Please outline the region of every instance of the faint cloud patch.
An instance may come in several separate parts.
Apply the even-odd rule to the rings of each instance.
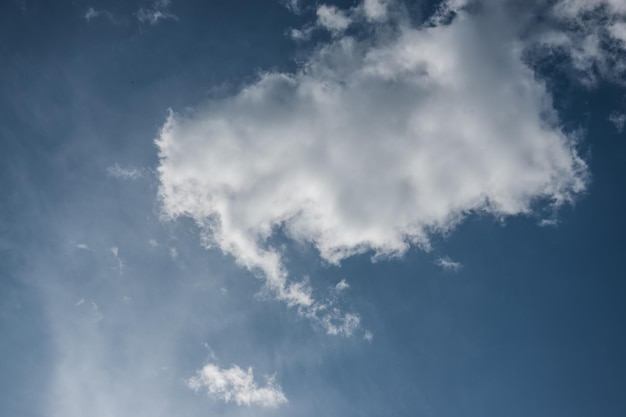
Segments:
[[[118,179],[127,180],[136,180],[141,178],[145,176],[145,170],[140,168],[134,167],[126,167],[126,168],[119,166],[116,162],[116,164],[107,168],[107,175]]]
[[[92,7],[89,7],[84,14],[83,18],[89,22],[96,19],[100,18],[104,18],[112,23],[117,24],[118,20],[113,13],[107,10],[98,10]]]
[[[539,226],[542,227],[554,227],[558,226],[559,223],[557,219],[543,219],[539,222]]]
[[[124,268],[124,264],[123,262],[119,255],[119,248],[115,246],[110,248],[110,251],[114,258],[117,264],[116,268],[120,274],[121,276],[123,273]]]
[[[78,250],[87,251],[91,251],[91,249],[88,244],[87,244],[83,242],[79,242],[71,241],[69,245],[72,248]]]
[[[147,23],[151,25],[157,25],[160,21],[169,20],[173,20],[177,21],[178,17],[170,12],[169,11],[169,7],[171,4],[171,0],[158,0],[153,3],[151,7],[147,8],[141,8],[137,11],[136,16],[140,23]]]
[[[235,403],[240,406],[257,406],[274,408],[287,403],[287,398],[273,376],[266,377],[266,384],[262,387],[255,381],[252,366],[245,370],[234,364],[228,369],[221,368],[213,364],[207,364],[187,381],[187,386],[195,391],[205,390],[210,397],[229,403]]]
[[[609,117],[609,121],[613,124],[619,133],[621,133],[624,131],[624,127],[626,123],[626,114],[616,112],[612,112]]]
[[[98,305],[95,301],[90,301],[89,305],[91,306],[91,310],[90,314],[91,314],[93,319],[96,323],[102,320],[103,318],[103,314],[102,314]],[[78,308],[85,308],[82,306],[86,306],[86,302],[84,298],[82,298],[77,302],[75,303],[75,307]]]
[[[439,258],[435,261],[435,264],[442,268],[443,270],[447,271],[456,272],[462,269],[462,264],[459,262],[454,261],[450,258],[447,256]]]
[[[336,292],[339,293],[349,288],[349,284],[344,280],[346,279],[342,279],[339,283],[336,284],[335,289]]]

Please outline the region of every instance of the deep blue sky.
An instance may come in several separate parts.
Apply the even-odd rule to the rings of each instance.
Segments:
[[[171,109],[177,113],[215,106],[257,81],[260,72],[293,73],[311,60],[312,51],[343,36],[317,29],[306,42],[289,38],[289,29],[313,27],[319,4],[305,1],[298,15],[276,0],[213,2],[174,0],[162,9],[176,17],[152,23],[137,20],[138,9],[157,10],[158,1],[66,1],[10,0],[0,3],[0,144],[0,274],[0,416],[194,416],[209,415],[531,417],[626,416],[625,252],[626,248],[626,136],[609,118],[626,113],[623,79],[615,69],[598,70],[595,83],[586,83],[566,57],[536,55],[527,61],[537,80],[544,82],[562,131],[579,139],[575,149],[589,168],[586,189],[555,210],[540,195],[526,214],[500,215],[487,208],[466,210],[464,219],[443,233],[433,232],[429,252],[415,245],[402,255],[371,262],[376,246],[334,265],[321,258],[312,237],[296,243],[287,226],[276,228],[267,247],[279,247],[291,281],[306,278],[316,297],[331,300],[338,309],[360,315],[360,328],[351,335],[330,335],[322,324],[302,316],[272,292],[263,292],[264,272],[237,264],[237,254],[200,245],[203,232],[187,215],[175,220],[166,218],[158,193],[163,181],[156,170],[162,163],[154,142]],[[219,394],[190,390],[187,382],[205,365],[252,367],[256,384],[265,386],[264,375],[272,375],[287,401],[276,407],[230,402]],[[407,6],[412,27],[420,27],[433,11],[433,6],[410,1]],[[387,39],[395,34],[376,35],[362,21],[352,29],[356,38]],[[437,265],[441,258],[460,263],[459,271]],[[343,279],[350,287],[342,292],[332,288]],[[89,20],[84,17],[90,8],[103,14]],[[626,62],[622,50],[609,59]],[[342,2],[337,7],[358,7],[359,2]],[[471,8],[467,16],[479,16],[482,8]],[[556,225],[539,225],[544,219],[554,220]]]

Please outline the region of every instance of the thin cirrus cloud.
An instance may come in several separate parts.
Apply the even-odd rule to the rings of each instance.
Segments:
[[[273,408],[287,403],[287,399],[281,388],[272,377],[268,377],[265,386],[259,386],[255,380],[252,367],[245,370],[236,365],[226,369],[217,366],[213,364],[207,364],[192,377],[187,382],[188,386],[195,391],[206,390],[207,394],[213,398],[227,402],[232,402],[242,406],[249,406],[254,405]]]
[[[444,270],[447,271],[456,272],[462,269],[462,264],[459,262],[455,261],[450,258],[446,256],[444,257],[438,258],[435,263]]]
[[[146,172],[142,169],[134,167],[122,167],[118,164],[116,164],[107,168],[107,175],[118,179],[129,180],[136,180],[141,178],[145,176]]]
[[[200,226],[204,245],[216,247],[264,279],[265,287],[276,297],[327,328],[327,322],[358,328],[358,315],[342,313],[314,297],[310,286],[289,276],[282,253],[267,241],[278,229],[292,240],[312,244],[324,261],[336,265],[349,256],[370,252],[377,258],[402,256],[412,245],[428,250],[432,236],[452,231],[469,213],[484,213],[500,218],[531,213],[537,201],[557,207],[574,199],[587,188],[588,169],[576,151],[576,138],[563,132],[546,88],[525,62],[513,19],[507,25],[500,6],[488,3],[476,13],[464,10],[463,2],[453,1],[428,23],[415,28],[399,10],[393,2],[368,1],[340,14],[374,30],[364,39],[338,33],[336,25],[323,24],[336,35],[315,51],[297,73],[267,72],[230,98],[215,100],[189,113],[171,113],[155,141],[159,149],[160,196],[164,213],[172,218],[191,217]],[[452,21],[441,14],[445,12],[453,15]]]
[[[140,24],[149,24],[153,26],[165,20],[178,20],[178,16],[170,12],[171,0],[156,0],[148,7],[140,7],[134,14],[134,16]],[[120,17],[108,10],[100,9],[96,9],[93,7],[89,7],[83,15],[84,19],[89,22],[96,19],[103,18],[114,24],[119,24],[128,23],[126,17]]]
[[[178,20],[178,17],[170,12],[169,9],[171,2],[170,0],[157,0],[148,8],[140,8],[136,15],[137,19],[142,23],[148,23],[152,25],[155,25],[164,20]]]

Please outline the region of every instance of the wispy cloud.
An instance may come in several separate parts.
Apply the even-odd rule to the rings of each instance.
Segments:
[[[187,381],[188,386],[195,391],[206,390],[209,396],[225,402],[233,402],[241,406],[251,406],[255,405],[265,407],[277,407],[288,402],[283,392],[281,387],[277,384],[274,377],[267,377],[265,386],[259,386],[254,379],[253,370],[250,366],[246,371],[235,365],[227,369],[221,368],[213,364],[207,364],[193,377]]]
[[[339,293],[349,288],[349,284],[344,280],[346,279],[342,279],[339,283],[337,283],[335,287],[335,291]]]
[[[111,12],[107,10],[97,10],[90,6],[86,11],[83,16],[85,20],[90,21],[95,19],[102,18],[109,20],[112,23],[118,23],[116,16]]]
[[[578,79],[584,84],[590,87],[595,85],[600,80],[608,80],[621,84],[625,84],[626,66],[626,2],[619,0],[561,0],[551,4],[544,18],[558,23],[536,31],[532,37],[541,51],[551,55],[567,57],[576,73]]]
[[[609,117],[609,121],[613,124],[619,133],[623,132],[626,121],[626,114],[621,113],[617,112],[612,112]]]
[[[444,257],[438,258],[435,262],[436,264],[444,270],[449,271],[456,272],[462,269],[462,265],[460,262],[454,261],[450,258],[446,256]]]
[[[162,21],[167,20],[178,20],[178,17],[170,12],[169,9],[171,2],[170,0],[156,0],[151,7],[147,8],[141,8],[137,11],[136,16],[138,20],[142,23],[148,23],[152,25],[155,25]]]
[[[134,167],[122,167],[116,164],[107,168],[107,175],[115,178],[127,180],[136,180],[141,178],[145,176],[145,170],[140,168]]]
[[[116,262],[116,268],[120,274],[121,276],[123,273],[124,268],[124,264],[119,254],[119,248],[116,246],[114,246],[109,249],[114,258]]]

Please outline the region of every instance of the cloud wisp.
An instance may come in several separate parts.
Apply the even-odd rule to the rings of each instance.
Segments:
[[[134,167],[127,167],[125,168],[116,163],[116,164],[107,168],[107,175],[118,179],[127,180],[136,180],[141,178],[145,176],[146,172],[142,169]]]
[[[553,4],[544,17],[556,23],[540,30],[533,36],[534,46],[544,53],[553,56],[565,56],[574,71],[579,81],[591,88],[601,80],[606,80],[620,84],[624,84],[624,76],[626,72],[626,3],[620,0],[561,0]]]
[[[89,7],[83,16],[85,20],[89,22],[94,19],[103,18],[109,20],[111,23],[116,24],[119,22],[113,13],[107,10],[97,10],[92,7]]]
[[[457,272],[462,269],[463,265],[459,262],[455,261],[450,258],[446,256],[444,257],[438,258],[435,262],[435,264],[442,268],[442,269],[446,271]]]
[[[207,394],[211,397],[228,403],[233,402],[240,406],[257,406],[274,408],[287,403],[287,399],[283,392],[281,387],[277,384],[274,377],[268,377],[265,386],[259,386],[254,377],[253,370],[251,367],[246,370],[241,369],[238,365],[234,365],[227,369],[219,367],[213,364],[207,364],[193,377],[187,381],[188,386],[197,392],[201,390],[206,390]]]
[[[162,21],[167,20],[178,20],[178,17],[170,12],[169,9],[171,2],[170,0],[155,0],[151,7],[147,8],[141,8],[137,11],[136,16],[140,23],[148,23],[151,25],[155,25]]]
[[[475,15],[450,2],[447,10],[456,13],[454,19],[435,19],[422,26],[412,26],[405,17],[385,12],[388,3],[368,1],[345,13],[333,9],[333,15],[381,28],[366,39],[340,34],[345,20],[324,20],[334,39],[319,47],[297,73],[266,72],[235,95],[184,114],[171,113],[156,140],[160,156],[160,196],[165,214],[172,218],[188,216],[199,224],[205,246],[215,246],[264,279],[265,285],[276,298],[298,308],[301,314],[325,325],[325,315],[334,309],[314,298],[309,285],[290,279],[281,252],[267,241],[278,229],[292,240],[312,244],[325,262],[337,265],[347,257],[372,251],[375,258],[402,256],[412,245],[428,249],[431,235],[450,232],[470,213],[486,213],[498,218],[531,213],[538,201],[557,207],[572,200],[586,189],[587,167],[575,150],[576,140],[562,131],[548,92],[523,59],[523,51],[513,30],[503,29],[499,6],[489,6]],[[334,312],[332,318],[350,326],[358,326],[358,316]]]

